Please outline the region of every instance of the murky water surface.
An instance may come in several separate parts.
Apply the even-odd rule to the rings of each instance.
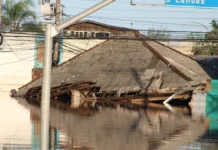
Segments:
[[[158,104],[150,104],[149,108],[145,110],[135,111],[119,108],[114,109],[108,108],[104,108],[100,111],[83,110],[71,111],[71,112],[52,107],[51,109],[50,130],[50,149],[92,150],[176,150],[218,150],[218,101],[211,103],[206,103],[201,100],[200,102],[194,102],[187,106],[166,107],[166,106]],[[9,97],[7,92],[0,92],[1,99],[0,102],[0,150],[12,150],[35,149],[39,149],[40,133],[40,111],[39,107],[28,103],[24,100],[16,100]]]

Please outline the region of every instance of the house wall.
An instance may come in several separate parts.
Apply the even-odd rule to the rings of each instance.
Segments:
[[[70,26],[64,30],[67,36],[68,34],[68,36],[72,35],[72,31],[83,32],[89,32],[92,37],[92,33],[95,33],[94,36],[95,37],[96,37],[96,33],[108,33],[110,34],[110,37],[117,37],[128,36],[128,37],[132,35],[133,36],[134,36],[132,31],[128,30],[123,30],[119,28],[113,28],[109,26],[108,27],[106,26],[94,24],[88,22],[84,22],[84,23],[75,24],[71,26]],[[75,33],[74,34],[75,36]]]
[[[16,89],[17,88],[21,86],[31,80],[31,69],[33,68],[34,60],[34,45],[35,37],[31,35],[23,34],[4,34],[4,41],[2,45],[0,47],[1,48],[0,55],[0,90],[3,91],[8,91],[14,88]]]

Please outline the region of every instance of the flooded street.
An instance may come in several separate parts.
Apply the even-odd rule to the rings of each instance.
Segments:
[[[120,108],[103,108],[99,111],[89,110],[85,110],[65,111],[61,109],[58,109],[58,106],[51,108],[50,131],[50,149],[76,149],[111,150],[109,149],[118,150],[124,149],[127,150],[131,150],[135,149],[140,150],[194,150],[206,150],[218,150],[218,117],[218,102],[208,102],[206,105],[202,104],[198,106],[193,102],[191,107],[185,106],[180,106],[172,107],[172,111],[163,105],[159,104],[151,103],[148,109],[139,111]],[[37,106],[29,103],[22,99],[17,100],[10,98],[8,92],[1,91],[0,112],[0,150],[13,149],[39,149],[40,133],[40,108]],[[193,107],[197,107],[204,110],[200,111]]]

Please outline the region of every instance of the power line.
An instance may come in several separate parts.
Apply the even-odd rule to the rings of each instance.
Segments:
[[[25,58],[20,59],[16,61],[9,62],[0,64],[1,65],[7,65],[17,63],[21,61],[28,60],[26,59],[32,58],[38,55],[38,54],[42,54],[44,52],[41,52],[35,55],[30,56]],[[32,61],[36,60],[34,59],[32,60],[30,61]]]
[[[78,39],[82,40],[80,39],[93,40],[131,40],[135,41],[133,40],[144,41],[142,40],[151,41],[176,41],[180,42],[184,41],[197,42],[218,42],[218,39],[206,39],[198,38],[192,39],[184,38],[186,39],[180,38],[181,39],[176,38],[178,39],[174,38],[166,39],[167,38],[163,39],[165,38],[162,39],[156,38],[142,37],[136,38],[138,37],[128,37],[126,38],[122,37],[118,37],[102,38],[97,38],[97,37],[95,38],[91,37],[93,38],[77,37],[58,37],[55,39]]]
[[[192,25],[180,23],[170,23],[162,22],[148,21],[137,20],[127,19],[123,19],[119,18],[121,19],[108,18],[94,17],[90,16],[89,18],[95,18],[105,20],[113,20],[122,22],[122,21],[126,22],[127,21],[131,22],[146,23],[150,23],[155,24],[153,23],[158,24],[172,25],[179,26],[186,26],[195,27],[199,27],[199,25]],[[208,26],[206,27],[210,27],[212,26]]]
[[[37,49],[38,48],[45,48],[43,47],[34,47],[32,48],[16,48],[16,52],[29,51],[33,51]],[[6,50],[8,49],[11,50],[10,48],[4,48],[4,51],[2,51],[0,51],[0,53],[9,52],[13,52],[11,51],[5,51]],[[11,44],[10,43],[10,45],[11,45]],[[20,50],[17,50],[18,49]]]
[[[35,55],[21,59],[17,60],[18,61],[9,62],[1,64],[0,65],[7,65],[17,63],[21,61],[23,61],[33,57],[35,57]],[[35,60],[34,58],[33,60]]]
[[[110,9],[104,8],[100,10],[103,11],[120,11],[124,12],[122,11],[138,12],[167,12],[165,13],[171,12],[186,13],[192,13],[190,12],[194,13],[192,12],[197,13],[206,13],[203,11],[189,11],[185,10],[187,11],[181,10],[183,11],[174,10],[176,11],[172,10],[163,11],[165,10],[161,11],[163,10],[151,10],[147,9],[147,6],[146,9],[141,10],[129,9]],[[85,10],[89,8],[83,7],[78,7],[68,6],[64,8],[69,9],[73,9],[71,8],[76,9],[80,9]],[[213,14],[218,12],[218,11],[207,11],[207,13],[213,13]]]
[[[163,22],[149,21],[137,20],[133,19],[135,20],[131,19],[124,19],[120,18],[118,19],[110,17],[104,17],[94,16],[90,16],[86,18],[93,18],[103,20],[110,20],[110,23],[112,19],[113,20],[119,22],[127,22],[145,24],[152,24],[167,25],[180,26],[197,27],[203,28],[202,26],[196,25],[187,24],[181,23],[173,23]],[[69,15],[63,14],[69,18],[73,16],[74,15]],[[212,27],[210,26],[205,26],[208,27]]]
[[[116,1],[116,3],[129,3],[131,2],[121,1]],[[84,1],[88,2],[87,1],[91,2],[94,1],[92,2],[96,1],[97,2],[99,0],[81,0]]]

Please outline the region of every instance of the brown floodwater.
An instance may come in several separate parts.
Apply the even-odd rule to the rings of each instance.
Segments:
[[[50,116],[50,131],[49,135],[50,139],[50,149],[89,150],[218,150],[218,104],[218,100],[212,104],[203,103],[202,101],[199,103],[193,103],[187,106],[174,106],[174,107],[151,103],[148,108],[144,110],[130,110],[122,108],[103,108],[99,111],[85,109],[81,109],[72,111],[60,109],[57,107],[51,107]],[[31,104],[23,99],[14,99],[8,96],[8,92],[0,92],[1,97],[0,104],[0,150],[16,150],[31,149],[35,150],[39,149],[40,141],[40,108],[36,105]]]

